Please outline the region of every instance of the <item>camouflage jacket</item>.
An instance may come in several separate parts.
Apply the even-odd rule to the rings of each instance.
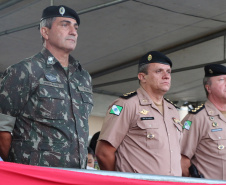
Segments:
[[[87,71],[84,70],[79,63],[70,56],[69,58],[68,75],[60,64],[47,49],[43,48],[41,52],[36,55],[9,67],[4,73],[0,88],[0,112],[17,118],[13,132],[13,139],[9,155],[9,161],[13,162],[33,165],[59,167],[76,168],[86,168],[88,139],[88,117],[93,106],[92,95],[91,78]]]

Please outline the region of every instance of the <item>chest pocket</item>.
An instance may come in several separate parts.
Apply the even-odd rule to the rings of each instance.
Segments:
[[[63,84],[59,84],[47,82],[46,84],[41,84],[39,85],[37,107],[38,107],[37,112],[38,116],[42,117],[40,118],[55,119],[64,119],[65,111],[65,95],[64,88]]]
[[[216,153],[220,155],[225,155],[226,153],[226,135],[223,130],[222,131],[218,131],[212,132],[211,131],[208,133],[210,140],[210,142],[208,143],[209,149],[212,151],[210,152]]]
[[[78,89],[81,95],[82,99],[82,103],[84,106],[84,107],[87,111],[83,111],[85,112],[89,111],[88,112],[89,115],[93,107],[93,95],[92,90],[93,89],[82,86],[78,86]]]
[[[173,123],[175,127],[175,138],[177,135],[178,138],[177,139],[179,142],[180,143],[182,138],[182,134],[183,128],[182,130],[182,125],[181,125],[178,123],[173,122]]]
[[[156,149],[161,147],[160,132],[159,124],[154,120],[139,120],[137,123],[137,125],[140,131],[138,133],[140,132],[139,140],[148,148],[152,148],[152,149],[156,148]]]

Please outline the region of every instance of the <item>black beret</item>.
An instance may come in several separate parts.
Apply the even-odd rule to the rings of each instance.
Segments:
[[[226,67],[222,65],[218,64],[208,64],[210,65],[206,65],[204,68],[205,72],[205,77],[210,77],[222,75],[226,75]]]
[[[61,6],[50,6],[44,9],[42,15],[41,22],[44,18],[45,19],[53,17],[65,17],[72,18],[76,20],[78,25],[80,24],[80,20],[78,14],[72,9],[63,5],[59,5]]]
[[[170,65],[171,68],[172,66],[172,61],[166,56],[162,53],[157,51],[152,51],[150,52],[149,52],[143,56],[141,58],[139,61],[139,67],[145,64],[154,63],[159,63],[163,64]]]

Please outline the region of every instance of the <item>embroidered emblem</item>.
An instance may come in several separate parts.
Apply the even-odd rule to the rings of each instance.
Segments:
[[[183,129],[185,129],[189,130],[191,126],[192,122],[188,120],[186,121],[185,122],[183,126]]]
[[[124,94],[121,96],[120,97],[124,99],[128,99],[136,95],[137,93],[138,92],[135,91],[131,92]]]
[[[56,76],[50,73],[49,73],[45,75],[46,79],[51,82],[57,82],[57,80]]]
[[[145,115],[150,111],[148,111],[144,109],[141,111],[140,112],[140,113]]]
[[[118,105],[113,105],[110,111],[110,114],[118,115],[119,116],[123,108],[124,107],[122,107]]]
[[[189,112],[189,113],[194,114],[196,114],[200,111],[205,108],[205,105],[203,104],[197,107],[198,108],[193,109],[190,111]]]

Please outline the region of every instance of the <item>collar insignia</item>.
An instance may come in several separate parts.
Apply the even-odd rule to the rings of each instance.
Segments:
[[[49,56],[47,62],[47,64],[51,65],[54,64],[54,57]]]

